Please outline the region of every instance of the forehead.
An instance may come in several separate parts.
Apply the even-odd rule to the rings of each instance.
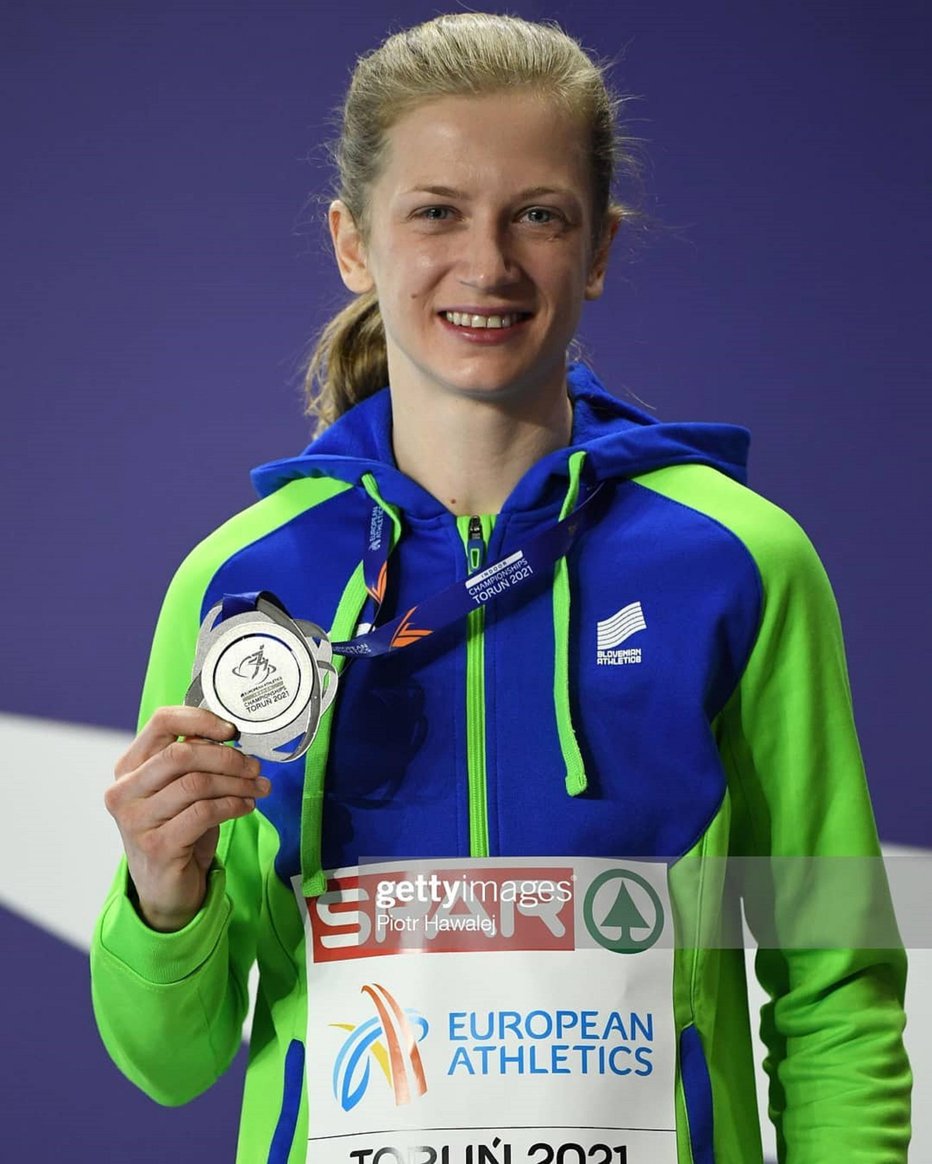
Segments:
[[[524,90],[476,96],[450,96],[426,101],[403,114],[386,133],[386,153],[377,186],[389,197],[409,189],[440,186],[460,188],[466,183],[498,191],[513,187],[559,186],[573,188],[584,198],[588,190],[588,159],[586,153],[586,134],[581,119],[544,94]]]

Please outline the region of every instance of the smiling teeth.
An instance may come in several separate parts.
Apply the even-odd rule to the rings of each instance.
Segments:
[[[511,326],[518,321],[520,315],[516,313],[501,315],[479,315],[448,311],[444,313],[444,317],[456,326],[475,328],[503,328]]]

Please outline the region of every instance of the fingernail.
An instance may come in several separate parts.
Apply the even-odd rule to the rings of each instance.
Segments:
[[[257,781],[257,789],[263,794],[267,794],[271,789],[271,784],[270,780],[264,777],[259,777]]]

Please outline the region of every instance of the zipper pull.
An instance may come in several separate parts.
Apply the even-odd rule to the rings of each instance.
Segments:
[[[468,573],[473,574],[482,566],[485,556],[486,548],[483,533],[481,520],[480,516],[470,516],[468,527],[467,551]]]

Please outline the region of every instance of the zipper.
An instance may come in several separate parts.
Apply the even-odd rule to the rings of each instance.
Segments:
[[[483,857],[489,855],[489,840],[486,774],[486,729],[485,696],[484,635],[485,610],[481,606],[467,615],[466,701],[467,783],[469,818],[470,856]],[[484,563],[488,541],[494,520],[492,516],[457,517],[457,525],[466,550],[468,575],[475,573]]]
[[[482,566],[485,557],[486,545],[482,527],[481,516],[471,516],[468,520],[466,550],[467,548],[468,575],[472,575]]]

